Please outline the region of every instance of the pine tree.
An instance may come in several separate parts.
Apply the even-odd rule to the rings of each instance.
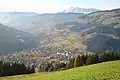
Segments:
[[[87,56],[83,54],[82,55],[81,57],[83,65],[86,65],[86,62]]]
[[[3,72],[3,68],[2,65],[3,67],[3,62],[1,60],[0,63],[0,78],[2,76]]]
[[[86,64],[87,65],[93,64],[92,63],[92,55],[87,55]]]
[[[83,65],[82,59],[80,55],[79,54],[76,58],[75,56],[74,67],[78,67]]]
[[[92,64],[94,64],[99,63],[99,59],[98,54],[93,54],[92,57]]]

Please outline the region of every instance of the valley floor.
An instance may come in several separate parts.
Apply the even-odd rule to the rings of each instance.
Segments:
[[[38,73],[27,75],[14,76],[10,77],[1,77],[0,80],[120,80],[120,61],[112,61],[110,62],[106,62],[92,65],[81,67],[68,70],[55,72],[53,73]]]

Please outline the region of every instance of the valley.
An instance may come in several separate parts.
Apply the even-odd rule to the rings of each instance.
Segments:
[[[33,12],[0,12],[0,76],[0,80],[8,80],[8,78],[12,79],[13,80],[19,80],[19,77],[19,76],[13,76],[14,75],[21,75],[20,80],[29,80],[33,79],[36,80],[38,79],[43,80],[41,79],[48,80],[56,80],[58,77],[58,80],[68,80],[69,77],[70,79],[71,80],[77,80],[81,79],[90,80],[107,80],[112,79],[117,80],[119,77],[119,64],[120,61],[114,61],[116,60],[120,60],[120,53],[119,55],[120,49],[120,17],[120,9],[106,10],[103,11],[101,10],[90,8],[91,9],[82,8],[84,9],[80,8],[74,7],[76,8],[72,8],[56,13],[46,13],[42,14]],[[3,77],[4,76],[12,76],[14,77]],[[30,74],[30,75],[23,75],[22,77],[22,74]],[[30,76],[32,72],[34,76]],[[34,74],[35,73],[40,73],[40,77],[39,74]],[[17,71],[11,71],[15,69]],[[110,62],[107,61],[112,61]],[[81,67],[79,68],[76,67]],[[68,73],[73,73],[71,74]],[[112,77],[110,76],[113,75]]]

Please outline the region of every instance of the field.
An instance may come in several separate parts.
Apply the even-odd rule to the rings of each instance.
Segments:
[[[84,43],[84,40],[88,39],[85,37],[80,36],[80,34],[78,33],[72,32],[70,32],[66,35],[68,36],[63,36],[62,34],[62,37],[60,32],[56,37],[55,35],[53,39],[52,37],[50,42],[48,39],[47,41],[44,45],[54,46],[61,47],[61,48],[73,50],[78,49],[86,50],[86,45],[82,44]]]
[[[39,73],[27,75],[14,76],[10,77],[1,77],[0,80],[120,80],[120,61],[111,61],[113,62],[108,62],[97,64],[86,66],[72,69],[63,71],[60,71],[52,73]]]

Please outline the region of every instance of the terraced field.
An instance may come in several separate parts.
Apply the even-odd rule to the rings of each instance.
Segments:
[[[72,69],[63,71],[60,71],[52,73],[39,73],[27,75],[16,76],[8,77],[1,77],[0,80],[120,80],[120,61],[111,61],[113,62],[108,62],[97,64],[86,66]]]

